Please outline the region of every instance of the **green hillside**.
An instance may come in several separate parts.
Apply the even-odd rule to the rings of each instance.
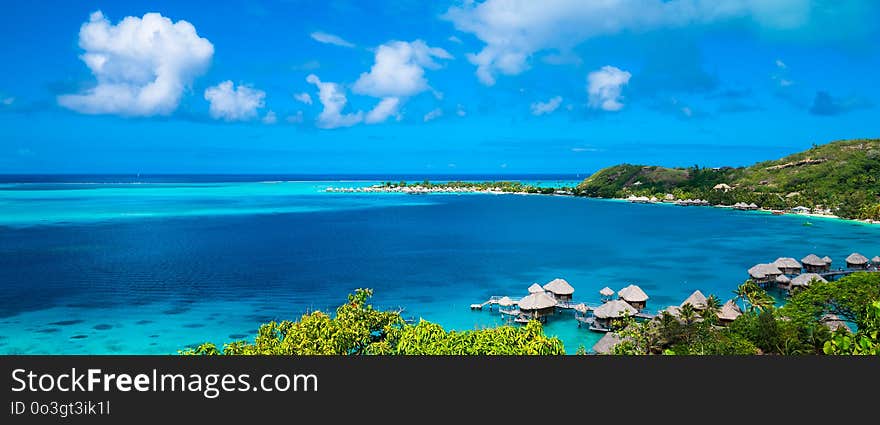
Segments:
[[[772,161],[761,162],[748,167],[701,168],[697,166],[686,168],[672,168],[626,164],[618,165],[601,170],[583,181],[576,189],[577,194],[594,197],[625,197],[630,195],[663,196],[670,192],[680,199],[693,198],[705,199],[714,204],[732,204],[738,202],[754,203],[767,208],[789,208],[800,205],[812,208],[828,209],[842,217],[880,219],[880,138],[837,141],[822,145]],[[729,191],[712,189],[719,183],[730,186]]]

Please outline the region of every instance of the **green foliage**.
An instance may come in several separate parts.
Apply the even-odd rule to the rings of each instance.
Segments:
[[[271,322],[260,326],[253,343],[238,341],[225,344],[222,350],[218,350],[214,343],[206,343],[194,349],[183,350],[180,354],[195,355],[436,355],[459,355],[472,354],[495,355],[553,355],[564,354],[564,347],[559,339],[545,336],[540,322],[532,321],[523,327],[503,326],[494,328],[462,332],[446,331],[438,325],[422,320],[415,326],[405,323],[399,312],[377,310],[367,303],[372,294],[370,289],[360,289],[348,296],[348,302],[338,307],[334,317],[318,311],[302,316],[299,321]]]
[[[754,203],[763,208],[783,209],[801,205],[811,208],[829,208],[836,214],[845,218],[867,218],[880,219],[880,139],[836,141],[773,161],[765,161],[748,167],[711,169],[695,166],[688,168],[671,168],[626,164],[606,168],[585,179],[576,189],[577,194],[594,197],[659,196],[670,192],[679,199],[704,199],[715,205],[731,205],[738,202]],[[712,188],[721,182],[734,187],[728,191],[717,191]]]
[[[843,330],[836,331],[832,338],[824,343],[823,352],[830,355],[880,355],[880,301],[875,301],[865,309],[865,319],[857,334],[853,335]]]

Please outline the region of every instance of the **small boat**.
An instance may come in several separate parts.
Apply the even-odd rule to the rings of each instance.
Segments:
[[[804,226],[810,226],[814,225],[812,223],[808,221],[805,221],[801,224]]]
[[[775,210],[771,212],[773,213],[771,214],[776,215],[781,215],[785,214],[784,211],[779,210]]]

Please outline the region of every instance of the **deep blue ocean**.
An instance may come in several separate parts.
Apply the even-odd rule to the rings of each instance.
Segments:
[[[437,194],[426,195],[325,193],[325,187],[364,185],[386,180],[421,180],[423,176],[346,176],[342,178],[287,176],[237,178],[164,176],[128,178],[83,176],[1,177],[0,191],[0,353],[166,354],[203,341],[225,342],[252,338],[260,322],[295,318],[309,310],[335,308],[356,288],[374,288],[374,305],[390,308],[405,307],[404,316],[434,321],[452,329],[471,329],[500,324],[497,312],[473,312],[468,307],[493,295],[523,296],[529,284],[563,277],[575,287],[575,299],[593,303],[604,285],[616,290],[635,282],[649,294],[649,311],[678,304],[695,289],[727,299],[752,265],[782,256],[802,257],[810,253],[832,256],[836,268],[854,250],[870,257],[880,254],[880,226],[798,216],[667,205],[641,205],[615,201],[541,195]],[[571,317],[557,317],[545,327],[548,333],[562,337],[569,352],[592,345],[601,335],[579,328]],[[577,176],[515,176],[507,178],[560,186],[573,183]],[[498,176],[441,176],[447,179],[492,180]]]

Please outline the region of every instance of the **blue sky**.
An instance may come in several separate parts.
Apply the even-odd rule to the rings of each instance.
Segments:
[[[7,5],[0,21],[0,173],[499,173],[586,173],[620,162],[678,165],[746,165],[836,139],[880,136],[878,70],[880,66],[880,6],[871,1],[743,0],[619,0],[592,2],[571,0],[519,1],[290,1],[150,1],[15,2]]]

